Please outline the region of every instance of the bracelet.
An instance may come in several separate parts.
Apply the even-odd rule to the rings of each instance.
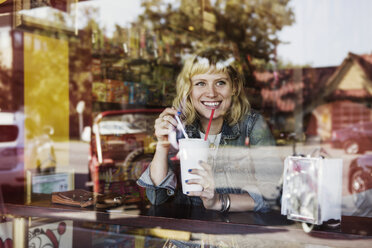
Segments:
[[[225,201],[224,194],[219,194],[219,198],[221,203],[221,208],[220,212],[223,212],[224,208],[225,210],[226,205]]]
[[[227,213],[229,211],[231,204],[231,200],[229,194],[224,195],[226,196],[227,201],[226,208],[224,212]]]
[[[230,196],[227,194],[221,194],[220,193],[219,198],[222,204],[220,212],[223,213],[224,213],[228,212],[230,208],[231,202]]]

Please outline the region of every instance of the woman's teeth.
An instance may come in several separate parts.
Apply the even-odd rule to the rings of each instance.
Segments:
[[[210,107],[215,107],[219,105],[221,103],[219,102],[203,102],[204,105]]]

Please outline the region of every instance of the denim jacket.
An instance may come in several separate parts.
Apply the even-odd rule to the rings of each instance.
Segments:
[[[241,119],[243,120],[233,126],[229,126],[228,123],[224,122],[222,127],[220,144],[219,149],[225,147],[246,147],[271,146],[275,145],[275,143],[271,133],[265,121],[261,115],[256,112],[252,111]],[[157,205],[162,204],[170,198],[177,204],[190,204],[196,206],[203,206],[201,199],[198,197],[192,197],[184,195],[179,187],[177,187],[177,177],[179,177],[179,170],[170,159],[171,155],[168,158],[168,163],[169,167],[167,176],[163,180],[158,186],[155,186],[152,181],[150,175],[150,164],[148,167],[137,181],[137,184],[146,188],[146,193],[149,200],[152,204]],[[265,212],[269,210],[269,206],[264,200],[258,188],[256,187],[251,187],[248,191],[242,188],[220,187],[216,186],[216,192],[219,193],[240,194],[247,193],[251,196],[255,203],[254,211],[258,211]],[[196,122],[191,125],[184,127],[189,138],[200,138],[199,128],[199,124]],[[222,166],[228,167],[229,163]],[[250,180],[247,176],[247,181]]]

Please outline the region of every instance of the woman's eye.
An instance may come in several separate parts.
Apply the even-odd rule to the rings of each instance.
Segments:
[[[193,85],[198,86],[203,86],[206,84],[203,82],[197,82]]]
[[[218,80],[217,85],[225,85],[227,83],[224,81],[219,81]]]

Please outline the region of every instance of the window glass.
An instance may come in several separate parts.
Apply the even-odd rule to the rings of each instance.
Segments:
[[[60,0],[6,0],[0,2],[0,162],[0,182],[4,201],[19,201],[27,205],[38,200],[39,194],[79,189],[105,194],[114,193],[128,196],[135,205],[148,207],[165,202],[186,204],[208,209],[244,212],[274,212],[291,220],[319,225],[331,219],[340,224],[340,216],[372,217],[372,62],[371,1],[315,1],[287,0],[283,1],[157,0]],[[180,164],[185,153],[181,152],[180,140],[187,137],[203,140],[208,143],[206,147],[191,146],[191,157],[195,159],[203,148],[207,151],[206,163],[210,172],[200,183],[203,191],[211,187],[213,200],[208,201],[198,195],[194,199],[181,190],[187,186]],[[162,156],[163,174],[150,169],[155,154]]]

